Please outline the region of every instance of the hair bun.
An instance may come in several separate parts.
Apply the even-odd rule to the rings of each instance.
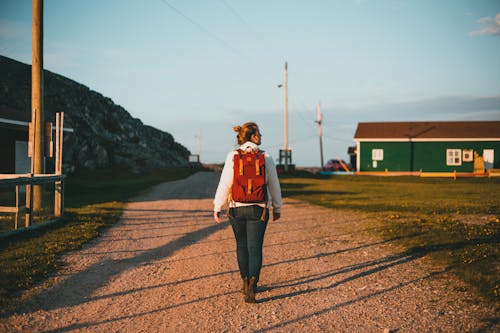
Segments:
[[[238,126],[234,126],[233,129],[235,132],[240,132],[242,128],[241,126],[237,125]]]

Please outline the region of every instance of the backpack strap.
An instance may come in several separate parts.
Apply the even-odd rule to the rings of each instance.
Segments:
[[[238,167],[239,171],[239,175],[243,175],[243,154],[246,154],[246,152],[240,149],[237,150],[239,157],[239,163]]]

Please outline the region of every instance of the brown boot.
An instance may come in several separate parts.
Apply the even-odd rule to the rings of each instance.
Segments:
[[[248,288],[247,292],[245,296],[245,302],[248,303],[256,303],[255,296],[255,289],[256,277],[251,277],[248,284]]]
[[[242,288],[240,291],[245,295],[247,295],[248,291],[248,277],[246,277],[243,279],[243,283]]]

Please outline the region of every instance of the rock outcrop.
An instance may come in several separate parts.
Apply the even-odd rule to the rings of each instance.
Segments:
[[[65,134],[64,145],[63,168],[64,172],[69,173],[82,169],[96,169],[114,166],[137,172],[151,168],[182,166],[188,165],[188,157],[190,153],[185,147],[175,141],[170,134],[144,124],[138,119],[133,117],[122,107],[116,104],[110,99],[74,81],[49,71],[44,71],[44,107],[46,120],[54,122],[56,112],[65,111],[65,127],[72,128],[74,132]],[[31,66],[0,56],[0,106],[19,111],[19,119],[25,118],[29,122],[31,105]]]

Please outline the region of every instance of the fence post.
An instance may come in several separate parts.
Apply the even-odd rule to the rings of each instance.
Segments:
[[[31,176],[29,182],[26,186],[26,195],[28,196],[26,199],[27,207],[27,211],[25,217],[26,218],[25,223],[25,227],[28,227],[32,225],[33,219],[33,182],[32,177],[34,176]]]
[[[64,113],[63,112],[59,113],[56,113],[56,141],[55,164],[55,174],[61,177],[62,173],[62,159],[63,133]],[[55,217],[61,217],[63,212],[63,183],[62,178],[59,180],[54,182],[55,195],[54,200],[54,213]]]
[[[16,207],[15,220],[15,230],[19,229],[18,228],[19,212],[19,184],[16,184],[15,203]]]

